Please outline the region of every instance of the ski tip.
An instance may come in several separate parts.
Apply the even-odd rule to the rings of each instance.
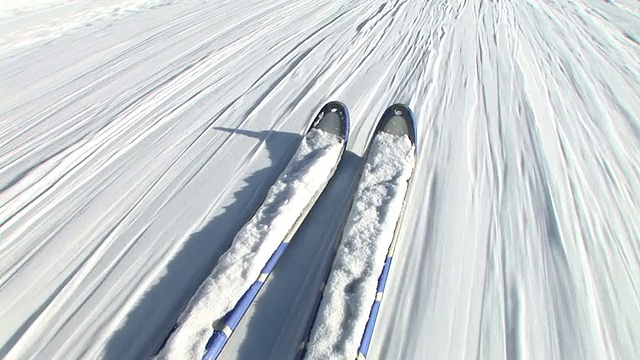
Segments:
[[[417,139],[415,119],[413,112],[409,106],[401,103],[397,103],[388,107],[383,114],[375,131],[376,133],[381,131],[397,135],[407,135],[410,141],[414,144],[414,148],[417,150]]]
[[[346,105],[339,101],[330,101],[323,106],[318,112],[310,128],[317,128],[336,135],[342,138],[346,144],[349,136],[350,120],[348,109]]]

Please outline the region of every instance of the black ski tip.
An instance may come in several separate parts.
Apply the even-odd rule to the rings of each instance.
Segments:
[[[341,137],[346,144],[349,136],[350,120],[348,109],[346,105],[339,101],[330,101],[323,106],[318,112],[310,128],[317,128]]]
[[[410,140],[413,144],[417,152],[417,144],[416,139],[417,139],[415,119],[413,112],[409,106],[401,103],[396,103],[387,108],[381,117],[375,131],[377,133],[382,131],[397,135],[407,135]]]

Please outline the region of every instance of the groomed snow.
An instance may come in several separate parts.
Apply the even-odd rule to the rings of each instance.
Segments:
[[[303,338],[331,259],[368,138],[385,108],[396,101],[409,104],[415,112],[419,150],[391,269],[368,356],[372,359],[635,359],[640,352],[640,20],[638,0],[507,1],[423,0],[280,0],[41,1],[30,11],[14,7],[0,15],[0,359],[78,359],[137,360],[151,357],[243,225],[250,218],[295,151],[313,113],[329,99],[348,104],[353,125],[343,161],[224,350],[221,359],[293,359]]]
[[[237,234],[231,246],[220,258],[213,271],[194,296],[178,322],[178,326],[156,359],[195,359],[203,356],[205,345],[213,332],[212,325],[233,308],[240,298],[257,279],[268,260],[282,242],[289,240],[291,230],[312,205],[334,173],[343,148],[343,143],[339,137],[316,129],[311,129],[305,137],[288,165],[271,188],[264,201],[255,214]]]
[[[79,29],[92,26],[105,27],[109,26],[113,23],[137,12],[171,4],[174,0],[120,0],[116,1],[100,0],[77,0],[73,1],[61,0],[0,0],[0,50],[0,54],[7,56],[24,50],[25,46],[38,44],[42,45],[47,42]]]
[[[408,185],[408,181],[415,165],[414,148],[408,137],[402,137],[380,132],[372,141],[370,153],[363,169],[361,180],[354,196],[353,204],[346,223],[343,237],[338,247],[328,280],[323,292],[323,296],[307,347],[306,359],[332,360],[357,358],[358,349],[377,291],[377,284],[400,216]]]

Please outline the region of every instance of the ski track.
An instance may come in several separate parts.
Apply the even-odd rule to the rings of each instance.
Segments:
[[[414,109],[418,126],[418,160],[394,258],[368,358],[424,358],[633,359],[640,349],[640,148],[640,6],[637,1],[417,1],[413,0],[331,1],[128,1],[119,4],[119,10],[44,2],[31,9],[2,14],[0,39],[0,294],[0,358],[80,358],[147,359],[158,348],[182,310],[290,158],[316,109],[329,99],[340,99],[350,107],[352,130],[344,165],[310,214],[225,350],[222,358],[293,358],[302,336],[325,272],[346,210],[361,155],[384,108],[394,102],[406,102]]]

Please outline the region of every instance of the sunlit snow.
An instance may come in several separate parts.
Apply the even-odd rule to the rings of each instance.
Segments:
[[[640,87],[640,6],[637,0],[511,1],[451,0],[317,0],[213,1],[193,0],[59,1],[3,2],[0,23],[0,359],[147,359],[153,355],[292,157],[315,111],[330,99],[345,102],[351,113],[351,132],[343,160],[222,353],[221,359],[293,359],[306,332],[348,209],[368,139],[385,107],[397,102],[407,103],[415,112],[419,150],[385,292],[368,359],[635,359],[640,352]]]

